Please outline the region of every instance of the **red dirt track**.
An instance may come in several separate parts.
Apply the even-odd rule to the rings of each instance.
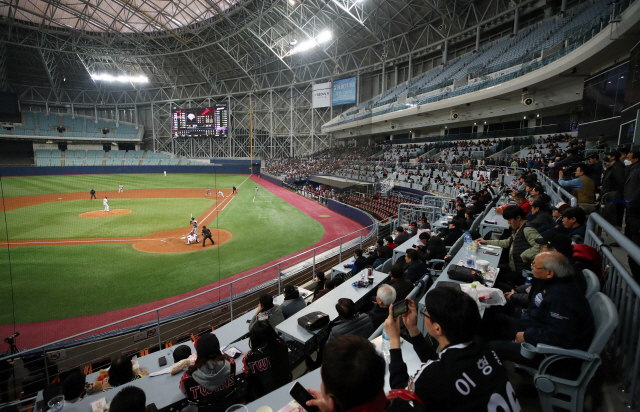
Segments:
[[[124,309],[99,314],[59,320],[15,325],[0,325],[0,335],[7,336],[15,330],[20,331],[20,349],[37,346],[79,333],[181,300],[217,286],[225,285],[236,279],[241,278],[283,261],[282,269],[312,257],[310,253],[291,259],[289,258],[303,253],[303,250],[183,294],[153,302]],[[305,251],[321,246],[328,242],[353,232],[358,232],[344,239],[343,242],[359,236],[362,225],[321,205],[260,178],[253,174],[250,179],[322,224],[325,232],[323,238]],[[183,189],[177,190],[159,189],[128,191],[119,195],[116,191],[99,193],[110,198],[169,198],[202,197],[204,190],[198,189]],[[6,199],[6,206],[8,210],[40,203],[81,199],[86,199],[89,194],[65,194]],[[198,307],[229,296],[228,287],[223,287],[214,294],[207,294],[173,306],[160,312],[161,317]],[[259,285],[276,276],[276,270],[268,270],[233,284],[234,295]],[[198,220],[200,226],[213,219],[233,197],[224,192],[226,197],[206,212],[204,221]],[[114,238],[112,239],[90,239],[98,242],[106,240],[110,243],[131,242],[136,250],[142,244],[147,245],[147,240],[128,238]],[[117,329],[142,323],[152,319],[141,317],[118,325],[107,330]],[[39,246],[46,242],[57,245],[78,243],[79,239],[63,240],[37,241]],[[209,245],[203,249],[200,244],[186,246],[186,240],[179,244],[189,251],[209,249]],[[320,249],[318,253],[337,246],[339,242],[334,242]],[[148,235],[157,239],[164,238],[164,232]],[[12,247],[21,246],[17,243],[32,243],[29,241],[10,242]],[[220,230],[221,241],[226,232],[231,239],[231,233]],[[184,236],[188,232],[187,228],[178,230]],[[216,234],[212,228],[212,234],[217,246]],[[108,331],[104,329],[97,333]]]

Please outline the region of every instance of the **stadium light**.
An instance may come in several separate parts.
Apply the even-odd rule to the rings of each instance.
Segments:
[[[91,77],[94,80],[113,82],[117,82],[144,83],[148,82],[148,77],[140,75],[136,76],[126,76],[122,75],[118,76],[114,76],[109,74],[102,73],[104,74],[92,74]]]
[[[315,47],[319,44],[324,43],[328,41],[332,38],[332,33],[328,30],[323,30],[315,39],[311,39],[303,42],[299,42],[290,52],[290,54],[294,54],[311,49]]]

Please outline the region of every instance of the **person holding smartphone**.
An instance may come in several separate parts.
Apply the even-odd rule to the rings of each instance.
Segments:
[[[390,388],[395,389],[408,389],[414,391],[420,400],[432,410],[472,411],[491,410],[490,405],[509,405],[511,410],[520,410],[514,390],[498,357],[481,338],[474,335],[481,320],[477,306],[473,300],[462,291],[446,287],[432,289],[427,295],[425,308],[421,308],[426,328],[431,338],[437,341],[442,350],[439,355],[421,333],[417,325],[418,310],[414,302],[407,298],[409,310],[401,316],[410,334],[409,340],[423,364],[413,376],[409,376],[400,347],[400,316],[394,318],[393,304],[389,309],[389,317],[385,320],[384,327],[390,341]]]

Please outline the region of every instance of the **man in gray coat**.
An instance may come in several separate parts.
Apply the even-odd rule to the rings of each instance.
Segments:
[[[355,335],[368,339],[374,331],[374,326],[368,314],[357,315],[355,309],[355,305],[353,301],[346,298],[341,298],[335,306],[339,316],[339,320],[335,321],[328,339],[330,341],[339,336],[348,334]]]
[[[291,284],[284,285],[284,301],[281,306],[283,314],[285,319],[287,319],[302,309],[306,307],[305,299],[300,296],[298,289]]]

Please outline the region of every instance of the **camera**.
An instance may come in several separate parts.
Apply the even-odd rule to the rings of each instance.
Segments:
[[[564,171],[564,175],[567,176],[571,176],[576,172],[577,168],[578,167],[571,165],[573,166],[569,166],[565,167]]]
[[[20,333],[16,331],[14,334],[4,339],[4,342],[11,345],[12,344],[14,343],[16,337],[20,335]]]

